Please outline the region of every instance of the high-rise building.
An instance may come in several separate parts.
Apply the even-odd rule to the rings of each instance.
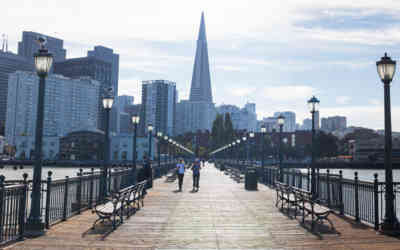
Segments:
[[[257,128],[257,117],[256,113],[255,104],[253,103],[248,103],[241,109],[234,105],[220,105],[220,106],[216,108],[217,112],[217,113],[225,115],[227,113],[229,113],[231,117],[232,123],[234,129],[237,130],[255,131]]]
[[[42,34],[34,32],[28,31],[23,31],[22,37],[22,41],[18,42],[18,55],[22,56],[26,58],[33,64],[34,60],[33,55],[38,52],[39,48],[39,44],[37,41],[37,37],[45,37],[47,41],[46,43],[46,47],[53,56],[53,62],[60,62],[66,60],[66,51],[63,47],[63,40],[57,38]]]
[[[97,126],[97,114],[98,110],[96,105],[98,101],[98,95],[100,83],[87,77],[76,79],[72,79],[57,75],[50,75],[46,78],[44,111],[43,136],[63,136],[69,132],[81,129],[95,129]],[[34,137],[35,135],[39,80],[35,72],[30,72],[18,71],[11,74],[9,79],[6,127],[6,135],[8,143],[14,145],[17,136],[29,136]]]
[[[62,62],[56,62],[54,65],[54,73],[59,74],[71,78],[79,78],[84,76],[88,76],[95,80],[100,81],[100,89],[98,98],[98,102],[96,106],[98,109],[98,128],[104,131],[105,125],[105,113],[102,102],[102,99],[106,89],[112,87],[112,83],[111,79],[112,73],[112,67],[111,63],[98,59],[94,57],[85,57],[81,58],[75,58],[66,60]],[[120,120],[111,116],[110,123],[110,128],[112,132],[117,132],[118,126],[114,124]]]
[[[265,127],[267,132],[272,132],[273,130],[278,131],[279,129],[277,118],[278,117],[267,117],[265,118],[264,116],[263,120],[263,124]]]
[[[176,110],[177,92],[176,87],[176,83],[171,81],[163,80],[151,80],[149,81],[143,81],[142,88],[142,108],[140,118],[140,129],[142,133],[145,133],[149,124],[153,125],[155,131],[159,131],[171,135],[175,135]]]
[[[196,50],[191,86],[189,101],[185,100],[181,101],[178,105],[178,116],[180,117],[179,121],[186,121],[178,126],[183,127],[177,131],[180,133],[190,131],[194,132],[198,130],[211,130],[212,123],[216,116],[216,112],[212,97],[211,84],[209,65],[208,52],[204,17],[204,13],[202,13],[200,26]]]
[[[134,97],[132,96],[124,95],[120,95],[122,96],[118,96],[117,101],[117,103],[116,103],[118,107],[120,112],[125,112],[125,107],[130,106],[128,105],[133,105],[134,101]]]
[[[346,117],[340,116],[334,116],[332,117],[322,118],[321,121],[321,129],[327,132],[332,132],[336,130],[345,129],[347,126]]]
[[[283,112],[276,112],[274,113],[274,117],[278,117],[281,114],[284,118],[283,132],[294,132],[296,129],[296,116],[294,112],[289,111],[285,111]]]
[[[87,52],[88,57],[93,57],[109,63],[111,64],[111,86],[113,87],[115,96],[118,96],[118,90],[119,70],[119,54],[114,53],[113,49],[108,48],[103,46],[96,46],[95,45],[94,50],[90,51]]]
[[[211,103],[213,102],[212,98],[211,85],[209,66],[208,50],[206,34],[204,17],[204,13],[202,13],[200,26],[198,38],[197,43],[196,53],[194,65],[191,85],[190,96],[189,100],[193,102],[207,102]]]
[[[34,68],[32,63],[24,57],[19,56],[13,53],[2,51],[0,51],[0,127],[5,126],[6,120],[7,100],[8,86],[9,74],[18,71],[16,70],[29,71],[33,71]]]

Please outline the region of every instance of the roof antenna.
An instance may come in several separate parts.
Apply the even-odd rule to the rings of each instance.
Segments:
[[[5,47],[5,52],[8,52],[8,35],[6,36]]]
[[[2,34],[2,50],[0,51],[5,52],[5,34]]]

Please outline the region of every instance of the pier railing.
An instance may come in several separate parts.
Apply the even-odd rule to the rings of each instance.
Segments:
[[[334,210],[339,214],[353,217],[357,221],[362,221],[374,226],[377,231],[380,225],[383,221],[385,214],[385,182],[378,182],[378,174],[374,174],[374,182],[360,181],[358,176],[358,172],[354,172],[354,179],[343,178],[341,169],[338,174],[332,174],[328,168],[325,173],[321,173],[320,169],[316,169],[316,191],[319,201],[324,205]],[[289,185],[311,191],[311,172],[309,168],[303,170],[291,168],[283,170],[283,181]],[[263,168],[259,166],[255,166],[257,169],[259,182],[263,183],[271,187],[275,187],[275,182],[279,177],[279,168],[276,166],[266,166]],[[219,163],[224,164],[229,167],[235,168],[243,172],[249,166],[253,166],[248,162],[241,162],[226,160]],[[400,182],[394,182],[395,206],[397,216],[400,214]]]
[[[46,180],[42,180],[41,197],[41,208],[43,220],[47,229],[59,222],[64,221],[73,216],[79,214],[85,210],[90,209],[100,201],[100,185],[101,171],[95,171],[92,167],[91,171],[84,172],[81,168],[76,177],[71,177],[67,176],[63,179],[52,180],[52,171],[48,172]],[[32,180],[27,180],[28,175],[24,174],[22,180],[6,180],[4,176],[0,176],[0,246],[9,242],[23,239],[24,232],[24,228],[29,212],[31,201]],[[107,180],[107,184],[108,193],[117,192],[121,189],[126,187],[135,183],[137,174],[141,166],[135,171],[130,167],[110,168]],[[153,178],[158,178],[164,175],[170,170],[175,167],[175,162],[172,161],[158,166],[158,164],[152,164],[153,172]]]

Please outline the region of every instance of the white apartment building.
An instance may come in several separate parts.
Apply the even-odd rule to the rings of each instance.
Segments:
[[[276,112],[274,113],[274,117],[278,117],[281,114],[285,119],[284,118],[283,132],[292,132],[296,131],[296,114],[293,112],[289,111],[286,111],[282,112]]]
[[[46,78],[45,93],[43,136],[58,137],[66,135],[67,133],[81,129],[97,128],[98,103],[100,83],[87,77],[83,77],[78,79],[73,79],[58,75],[51,74]],[[39,80],[35,72],[18,71],[9,75],[8,88],[8,96],[5,134],[8,144],[15,145],[17,136],[25,136],[34,138],[35,132],[37,112],[38,90],[38,84]]]

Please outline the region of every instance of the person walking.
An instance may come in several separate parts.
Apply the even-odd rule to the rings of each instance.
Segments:
[[[182,187],[183,181],[185,170],[185,165],[183,159],[180,159],[178,163],[177,164],[178,181],[179,185],[179,189],[180,193],[182,191]]]
[[[199,189],[200,170],[201,168],[200,164],[200,160],[198,159],[196,159],[192,166],[193,178],[193,191],[198,191]]]

